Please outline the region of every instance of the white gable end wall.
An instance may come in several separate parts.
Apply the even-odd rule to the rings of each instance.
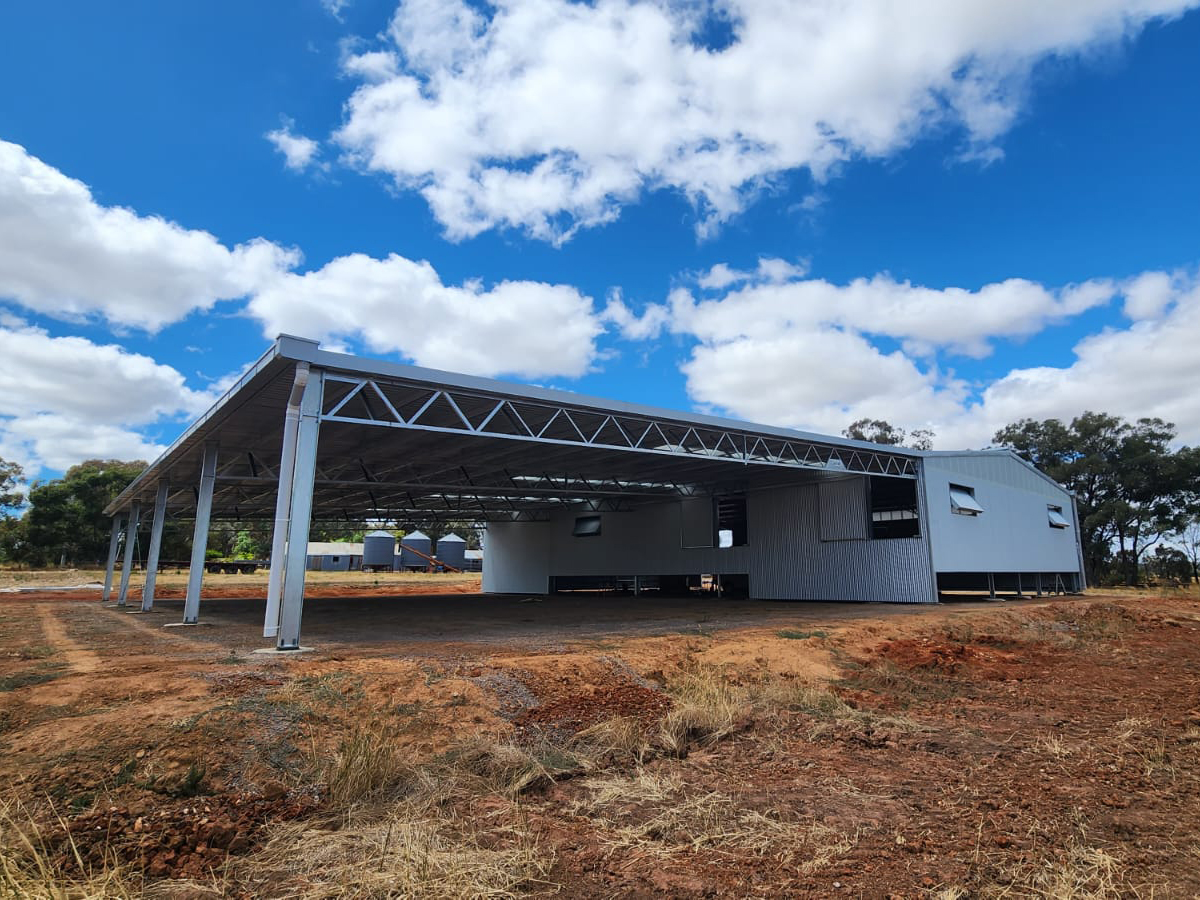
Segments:
[[[1078,532],[1072,495],[1007,453],[983,453],[966,455],[933,455],[923,460],[926,507],[932,545],[933,567],[936,572],[1077,572],[1079,568]],[[973,516],[954,513],[951,498],[951,484],[969,489],[983,512]],[[1053,528],[1049,522],[1049,506],[1060,507],[1071,528]]]

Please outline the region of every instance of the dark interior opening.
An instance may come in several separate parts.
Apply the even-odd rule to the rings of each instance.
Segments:
[[[715,525],[714,546],[724,548],[748,544],[746,500],[744,496],[718,497],[715,501],[714,527]]]
[[[873,539],[885,539],[915,537],[920,535],[919,519],[917,501],[917,484],[915,480],[877,476],[870,476],[871,523]]]

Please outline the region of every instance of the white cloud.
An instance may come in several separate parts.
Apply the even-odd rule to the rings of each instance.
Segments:
[[[53,337],[40,328],[26,327],[0,327],[0,456],[21,462],[32,476],[43,466],[62,470],[86,458],[152,458],[165,449],[141,435],[137,427],[199,414],[212,403],[213,392],[188,389],[182,375],[174,369],[114,345],[100,345],[79,337]]]
[[[286,332],[322,339],[359,339],[373,352],[398,352],[420,365],[482,375],[511,374],[527,377],[580,376],[588,371],[596,357],[595,339],[603,329],[591,300],[572,287],[534,282],[502,282],[487,290],[475,282],[457,286],[445,285],[429,262],[417,262],[395,255],[380,259],[356,254],[337,258],[317,271],[285,276],[250,299],[248,310],[262,322],[265,336]]]
[[[745,284],[781,283],[803,277],[808,271],[808,263],[798,264],[776,258],[760,257],[755,270],[747,271],[734,269],[725,263],[719,263],[700,275],[696,280],[699,287],[706,290],[722,290],[734,285]]]
[[[841,160],[891,155],[946,122],[961,128],[964,156],[987,162],[1000,157],[994,142],[1010,128],[1025,103],[1029,72],[1045,56],[1072,56],[1135,34],[1150,20],[1179,14],[1196,0],[1010,0],[913,0],[899,5],[867,0],[730,0],[706,5],[614,0],[589,5],[565,0],[509,0],[484,8],[458,0],[404,0],[396,11],[383,48],[346,58],[345,72],[365,80],[347,102],[347,118],[336,138],[360,167],[390,175],[401,188],[420,190],[449,236],[459,239],[496,226],[520,228],[540,238],[561,242],[577,229],[609,221],[646,189],[678,189],[696,205],[702,234],[736,214],[779,173],[805,167],[821,180]],[[695,37],[717,18],[732,23],[732,41],[718,50],[701,46]]]
[[[293,171],[301,172],[313,165],[323,166],[316,161],[320,151],[319,143],[311,138],[293,133],[294,122],[286,117],[280,128],[267,133],[265,137],[284,157],[285,167]]]
[[[334,18],[340,22],[342,19],[342,13],[350,4],[350,0],[320,0],[321,6]]]
[[[1101,279],[1055,291],[1017,278],[977,290],[917,288],[880,275],[841,287],[814,280],[747,289],[698,303],[687,290],[677,289],[670,298],[671,328],[699,341],[682,367],[690,396],[700,405],[759,421],[835,434],[858,417],[884,418],[906,428],[933,427],[942,449],[989,445],[994,431],[1023,417],[1069,419],[1090,408],[1130,418],[1158,416],[1178,424],[1181,441],[1200,443],[1200,354],[1200,278],[1193,274],[1148,272],[1119,285]],[[948,353],[986,353],[995,339],[1028,336],[1113,298],[1123,298],[1130,325],[1107,328],[1076,343],[1071,364],[1014,369],[989,384],[971,386],[943,367]],[[873,340],[880,337],[902,341],[902,349],[884,353]]]
[[[834,328],[820,328],[812,330],[786,330],[777,335],[700,344],[681,368],[686,377],[689,395],[702,406],[729,410],[750,420],[836,434],[850,422],[865,416],[884,417],[898,424],[920,424],[954,414],[966,391],[963,383],[922,370],[902,352],[882,353],[861,335]]]
[[[666,306],[659,304],[647,304],[640,316],[634,313],[624,301],[620,290],[614,290],[610,294],[605,308],[600,317],[603,322],[614,324],[623,338],[633,341],[643,341],[656,339],[670,323],[670,312]]]
[[[902,341],[912,354],[927,355],[943,348],[972,358],[990,354],[992,339],[1025,337],[1111,299],[1117,289],[1111,282],[1096,280],[1056,292],[1024,279],[1011,279],[971,291],[959,288],[936,289],[896,281],[886,274],[840,286],[818,278],[757,282],[718,298],[697,300],[685,289],[674,290],[670,299],[673,328],[710,343],[740,338],[770,338],[784,331],[806,331],[834,327]],[[738,284],[724,269],[719,280]],[[705,276],[710,282],[719,265]]]
[[[229,249],[208,232],[189,229],[157,217],[140,216],[129,209],[98,205],[85,185],[38,160],[16,144],[0,141],[0,299],[8,298],[31,310],[65,319],[98,315],[115,324],[155,330],[192,312],[211,308],[219,300],[242,297],[300,261],[298,253],[259,239]]]

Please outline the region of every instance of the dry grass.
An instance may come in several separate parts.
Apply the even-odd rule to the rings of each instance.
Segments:
[[[740,722],[744,721],[750,712],[749,698],[745,689],[732,685],[720,670],[711,666],[693,666],[668,684],[667,691],[674,700],[674,706],[660,722],[657,739],[667,753],[679,756],[685,755],[690,746],[711,744],[736,730]]]
[[[383,816],[351,817],[334,828],[316,828],[300,824],[279,827],[261,851],[235,865],[237,881],[252,890],[269,885],[273,894],[303,898],[359,897],[499,898],[513,897],[536,885],[547,885],[546,878],[553,863],[553,854],[539,846],[529,829],[517,826],[487,830],[479,829],[445,813],[405,804]]]
[[[375,725],[357,729],[344,739],[331,759],[321,768],[326,797],[333,805],[344,806],[384,798],[402,792],[417,776],[416,766],[399,749],[393,732],[386,728]]]
[[[859,838],[815,822],[790,821],[778,813],[745,808],[729,795],[714,791],[688,794],[680,778],[640,772],[631,776],[620,775],[592,778],[582,783],[588,795],[572,804],[571,813],[583,816],[606,833],[603,839],[613,853],[635,851],[665,858],[700,851],[749,853],[810,874],[849,853]]]
[[[825,684],[794,678],[768,676],[759,680],[750,690],[750,697],[755,709],[768,714],[779,711],[802,712],[820,718],[852,718],[856,712]]]
[[[630,775],[616,774],[587,778],[581,784],[587,794],[584,798],[575,800],[570,807],[570,814],[591,816],[599,810],[622,804],[634,805],[641,804],[664,804],[682,790],[683,780],[677,775],[661,775],[640,770]]]
[[[552,887],[546,879],[555,858],[552,851],[540,846],[516,802],[517,794],[549,779],[551,770],[528,749],[481,739],[459,746],[431,761],[418,766],[395,748],[394,737],[386,728],[372,727],[357,730],[345,739],[324,770],[331,814],[323,818],[275,826],[267,842],[253,855],[230,863],[229,878],[252,895],[269,888],[271,895],[301,898],[374,897],[500,898],[516,896],[535,886]],[[469,814],[477,800],[501,795],[486,820]]]
[[[577,733],[572,740],[572,749],[578,752],[588,766],[606,763],[621,765],[626,764],[642,765],[651,749],[646,726],[634,717],[616,717],[598,723]]]
[[[1104,850],[1072,840],[1056,858],[1007,869],[1002,883],[990,885],[981,892],[986,897],[1023,898],[1044,898],[1048,900],[1115,900],[1126,897],[1149,896],[1126,879],[1124,863]]]
[[[549,746],[539,748],[541,752],[514,744],[480,738],[456,746],[429,765],[428,770],[435,777],[455,786],[458,792],[473,795],[495,793],[514,798],[523,792],[552,782],[555,774],[580,768],[577,758],[565,752]]]
[[[1045,735],[1034,740],[1033,749],[1059,760],[1063,759],[1072,754],[1072,749],[1059,735]]]
[[[57,864],[52,853],[42,842],[35,824],[25,808],[18,802],[3,801],[0,805],[0,897],[25,898],[29,900],[120,900],[142,896],[140,879],[108,858],[100,867],[88,867],[72,840],[70,846],[75,868],[81,874],[74,876],[65,874]]]
[[[1131,752],[1140,759],[1144,777],[1163,776],[1173,780],[1178,774],[1167,746],[1166,738],[1160,733],[1152,733],[1152,723],[1146,719],[1130,717],[1118,722],[1116,728],[1117,755],[1121,755],[1125,752]]]

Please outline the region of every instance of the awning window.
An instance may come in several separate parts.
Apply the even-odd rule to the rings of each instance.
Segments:
[[[1056,506],[1048,506],[1048,518],[1050,527],[1064,529],[1070,527],[1070,521],[1065,517],[1062,507]]]
[[[952,484],[949,486],[952,511],[957,514],[973,516],[980,514],[984,511],[983,507],[976,501],[973,488]]]

